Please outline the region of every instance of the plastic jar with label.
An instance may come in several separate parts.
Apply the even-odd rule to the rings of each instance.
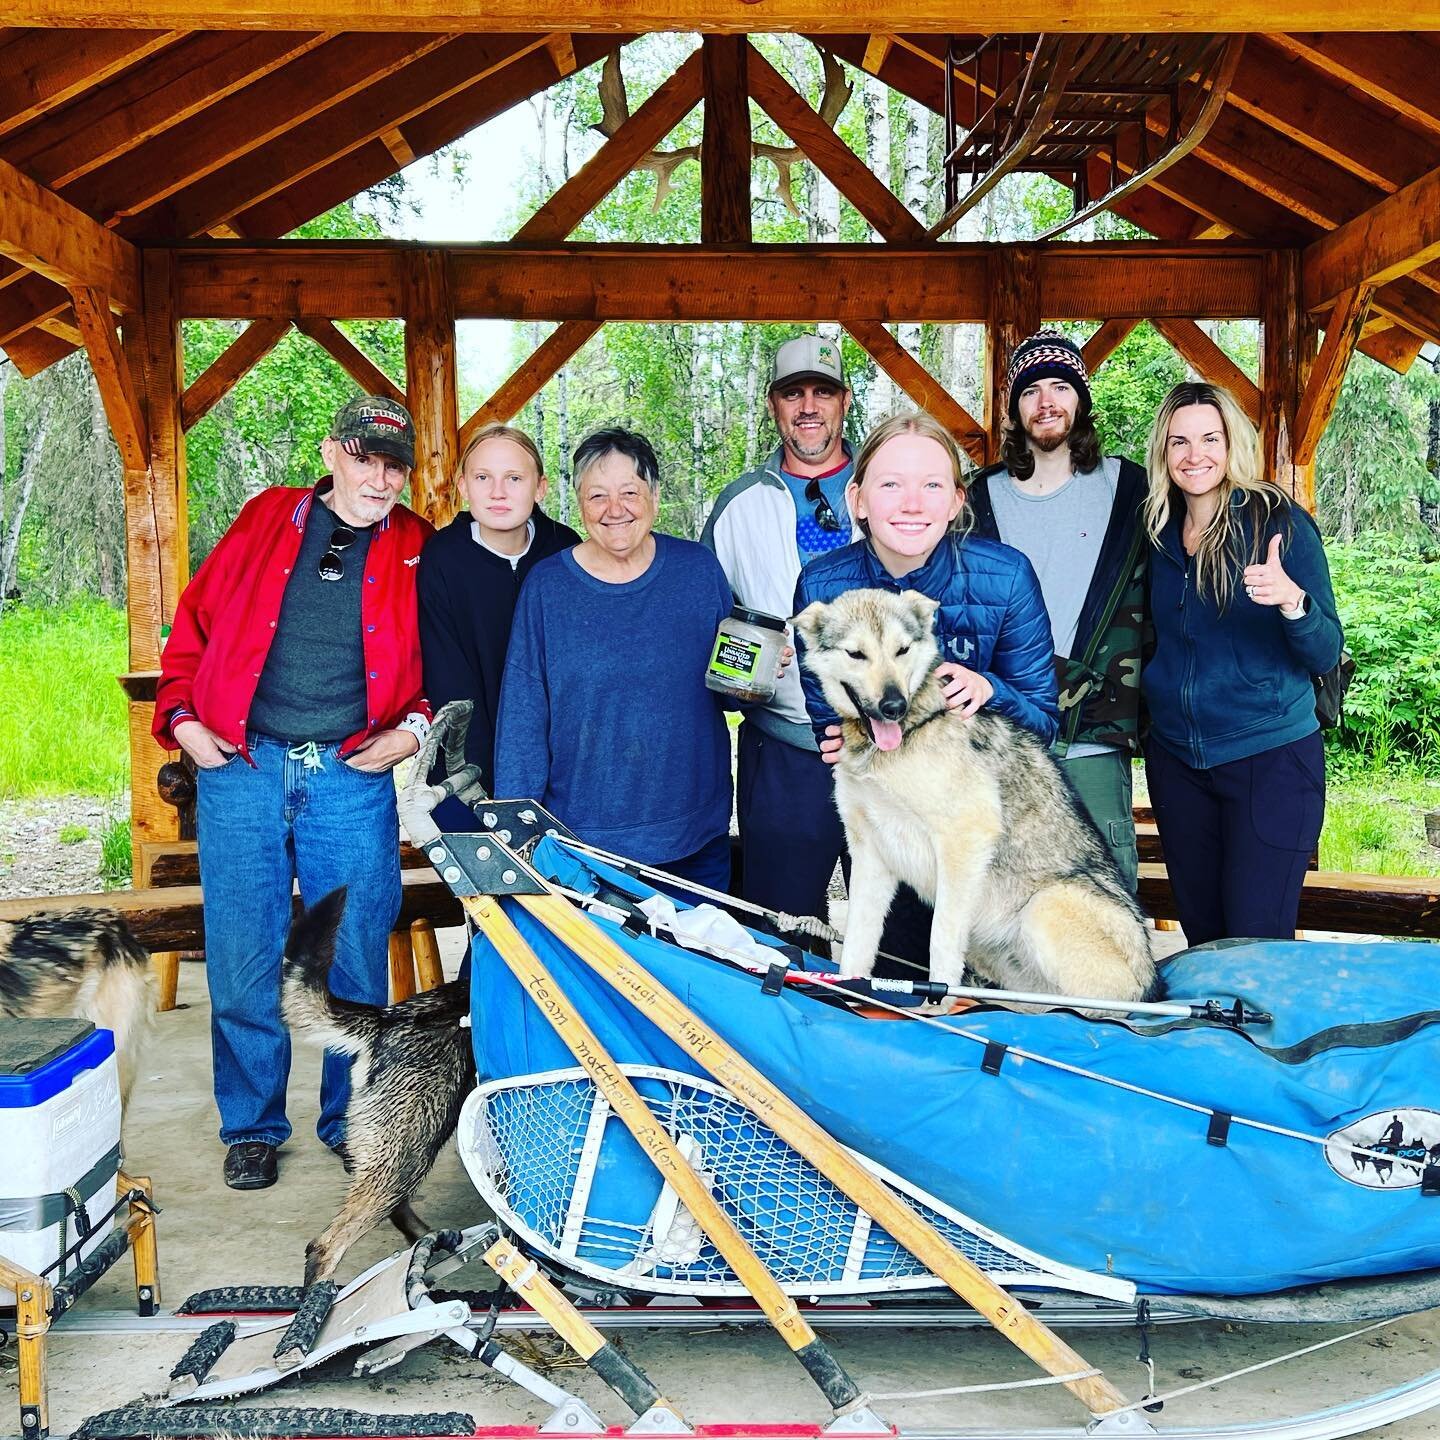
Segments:
[[[728,618],[720,623],[706,674],[706,688],[746,702],[763,703],[773,698],[777,684],[777,674],[787,635],[787,624],[784,619],[736,605]]]

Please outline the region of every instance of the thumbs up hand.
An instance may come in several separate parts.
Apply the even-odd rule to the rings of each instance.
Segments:
[[[1270,541],[1264,562],[1247,566],[1244,571],[1244,590],[1249,599],[1257,605],[1278,606],[1285,610],[1296,610],[1304,600],[1304,591],[1288,576],[1281,562],[1282,537],[1277,533]]]

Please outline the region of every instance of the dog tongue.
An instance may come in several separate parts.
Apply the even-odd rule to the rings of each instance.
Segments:
[[[876,746],[882,751],[892,751],[898,748],[902,742],[903,736],[901,726],[896,722],[870,717],[870,725]]]

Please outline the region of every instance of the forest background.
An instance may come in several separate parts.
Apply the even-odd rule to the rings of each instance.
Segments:
[[[1342,728],[1329,736],[1332,793],[1321,867],[1409,874],[1440,870],[1440,854],[1424,844],[1423,811],[1440,807],[1440,394],[1440,353],[1430,346],[1403,377],[1357,353],[1316,462],[1317,506],[1348,639],[1359,666]],[[0,358],[0,800],[72,794],[103,798],[112,817],[74,840],[103,842],[105,870],[114,881],[128,874],[124,704],[114,677],[125,668],[123,503],[119,460],[86,358],[77,353],[27,383]],[[574,522],[568,459],[576,441],[597,424],[622,423],[648,434],[662,458],[662,529],[694,538],[717,492],[777,443],[763,406],[769,354],[799,326],[607,324],[516,418],[542,445],[552,483],[545,508]],[[247,498],[271,484],[310,485],[323,473],[318,445],[334,412],[356,387],[327,355],[293,331],[188,433],[191,565],[198,566]],[[591,66],[529,102],[531,143],[513,194],[496,198],[486,180],[484,130],[294,232],[309,239],[425,235],[422,198],[439,180],[509,211],[493,233],[510,233],[603,142],[597,68]],[[836,128],[857,154],[919,217],[932,222],[941,210],[941,118],[847,67],[850,96]],[[1188,373],[1184,363],[1150,325],[1141,324],[1092,379],[1106,451],[1143,459],[1145,436],[1163,393]],[[868,224],[811,165],[757,159],[751,181],[756,242],[866,241]],[[692,160],[631,174],[584,221],[577,240],[685,242],[699,239],[699,164]],[[966,218],[958,238],[1023,241],[1069,213],[1070,194],[1043,177],[1013,176]],[[972,413],[981,414],[982,327],[900,324],[893,333]],[[819,327],[840,340],[854,395],[850,439],[908,401],[836,325]],[[680,64],[694,37],[654,35],[626,46],[622,60],[631,110]],[[795,36],[759,40],[770,59],[818,106],[823,83],[819,52]],[[398,320],[342,326],[389,375],[403,382],[403,333]],[[232,340],[241,326],[211,321],[184,324],[187,384]],[[1258,371],[1258,330],[1253,322],[1206,323],[1211,336],[1253,379]],[[525,323],[509,326],[509,360],[518,364],[552,327]],[[474,375],[461,363],[461,415],[484,400],[496,377]],[[1145,233],[1105,214],[1077,233],[1118,239]],[[679,125],[662,150],[699,146],[700,111]],[[753,105],[755,140],[782,147],[786,140]],[[0,835],[0,887],[16,854]],[[1082,341],[1093,326],[1066,326]]]

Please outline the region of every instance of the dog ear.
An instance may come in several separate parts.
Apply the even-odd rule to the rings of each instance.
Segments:
[[[791,622],[799,636],[811,645],[820,645],[821,627],[830,607],[826,602],[817,601],[812,603],[793,618]]]
[[[900,597],[908,606],[917,623],[918,633],[923,634],[933,630],[934,618],[940,607],[939,601],[914,590],[905,590]]]

